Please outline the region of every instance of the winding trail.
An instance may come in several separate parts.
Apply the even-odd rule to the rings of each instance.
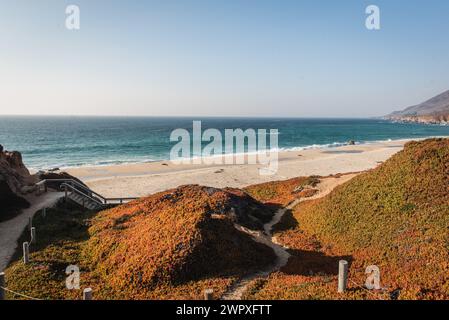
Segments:
[[[272,273],[279,270],[288,263],[290,255],[287,250],[289,249],[281,245],[272,234],[272,227],[278,223],[286,212],[292,209],[302,201],[311,200],[323,197],[328,194],[337,186],[348,181],[359,173],[355,173],[353,174],[348,174],[337,177],[329,177],[321,179],[320,183],[315,187],[318,189],[318,193],[312,197],[304,198],[299,198],[293,201],[285,207],[277,210],[271,221],[264,225],[264,231],[255,231],[236,224],[234,225],[237,230],[248,234],[252,237],[254,241],[261,243],[268,246],[273,249],[277,257],[274,263],[271,265],[254,273],[248,275],[242,278],[231,286],[223,295],[220,299],[225,300],[241,300],[243,295],[247,290],[250,283],[255,279],[262,277],[266,277]]]
[[[234,225],[238,230],[248,234],[256,241],[272,248],[277,257],[274,263],[266,268],[243,278],[238,281],[222,296],[222,300],[241,300],[243,295],[247,289],[250,282],[255,279],[261,277],[265,277],[286,265],[290,256],[286,248],[279,244],[275,243],[273,238],[271,228],[277,223],[278,223],[287,210],[291,209],[299,203],[300,199],[299,198],[286,207],[278,210],[277,211],[270,222],[264,225],[264,232],[260,231],[254,231],[238,225]]]
[[[0,223],[0,272],[6,268],[18,245],[17,242],[25,228],[27,227],[29,218],[34,216],[35,213],[43,208],[52,207],[63,194],[62,192],[49,192],[39,196],[30,195],[27,198],[31,205],[29,208],[25,209],[17,216],[9,220]]]

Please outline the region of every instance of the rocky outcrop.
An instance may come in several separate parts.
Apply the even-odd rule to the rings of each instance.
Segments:
[[[5,180],[0,175],[0,222],[6,220],[15,216],[20,210],[24,208],[28,208],[30,204],[27,200],[20,196],[19,196],[13,192]]]
[[[38,181],[36,177],[32,176],[24,164],[20,152],[14,151],[10,152],[5,150],[1,146],[0,159],[0,180],[6,182],[13,193],[18,194],[23,194],[27,192],[28,188]]]
[[[439,114],[422,116],[416,115],[408,115],[394,116],[390,116],[388,119],[395,121],[402,122],[411,123],[432,124],[449,124],[449,112],[448,114],[444,114],[438,115]]]
[[[0,220],[4,219],[7,214],[11,215],[21,209],[29,206],[29,203],[22,197],[28,192],[32,191],[36,178],[31,175],[23,163],[21,154],[18,152],[10,152],[5,150],[0,144]]]
[[[36,183],[45,179],[49,180],[62,179],[73,179],[84,185],[80,180],[64,172],[54,172],[54,170],[46,172],[39,172],[35,174],[31,174],[23,162],[21,153],[16,151],[8,151],[0,144],[0,221],[13,216],[18,213],[20,209],[28,207],[29,203],[24,197],[28,194],[37,191]],[[49,188],[60,191],[60,185],[63,181],[51,181],[46,183]]]

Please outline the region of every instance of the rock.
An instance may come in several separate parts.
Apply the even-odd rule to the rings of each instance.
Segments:
[[[0,152],[3,152],[4,148],[0,143]]]
[[[32,193],[36,191],[37,187],[36,185],[28,185],[30,186],[25,186],[21,188],[21,193],[23,194],[27,194]]]
[[[30,206],[29,202],[20,196],[13,192],[6,181],[0,176],[0,204],[1,202],[0,211],[0,222],[12,218],[24,208],[28,208]]]
[[[348,145],[355,145],[355,141],[354,140],[350,140],[349,142],[348,140]]]
[[[10,151],[4,151],[0,153],[0,161],[4,162],[3,165],[8,165],[9,169],[14,171],[19,175],[25,178],[29,178],[30,174],[28,170],[24,164],[23,165],[22,157],[21,153],[16,151],[8,152]]]
[[[7,183],[12,192],[18,195],[21,194],[21,189],[25,186],[33,184],[37,182],[35,177],[31,175],[28,170],[23,163],[21,153],[14,151],[12,152],[4,151],[0,153],[0,175],[1,179]]]
[[[7,219],[12,217],[20,211],[20,209],[28,207],[29,203],[21,196],[25,193],[24,187],[34,184],[35,180],[23,163],[21,154],[18,152],[6,152],[2,146],[0,154],[0,221]]]
[[[397,300],[399,298],[401,291],[401,289],[397,289],[393,290],[390,294],[391,301],[392,300]]]

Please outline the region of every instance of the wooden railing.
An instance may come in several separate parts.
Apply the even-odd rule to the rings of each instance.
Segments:
[[[60,183],[60,189],[67,191],[69,189],[74,192],[95,202],[102,205],[107,205],[122,204],[139,198],[137,197],[127,197],[111,198],[107,198],[96,192],[84,185],[73,179],[45,179],[36,184],[38,188],[38,192],[48,192],[48,183]]]

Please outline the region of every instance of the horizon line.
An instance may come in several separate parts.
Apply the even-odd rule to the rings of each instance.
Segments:
[[[99,115],[95,115],[83,114],[79,115],[75,114],[71,115],[67,114],[0,114],[0,117],[68,117],[89,118],[98,117],[121,118],[215,118],[219,119],[230,118],[234,118],[263,119],[382,119],[384,116],[364,116],[366,117],[358,116],[270,116],[247,116],[249,115],[241,116],[228,116],[194,115],[182,115],[178,116],[172,115]]]

